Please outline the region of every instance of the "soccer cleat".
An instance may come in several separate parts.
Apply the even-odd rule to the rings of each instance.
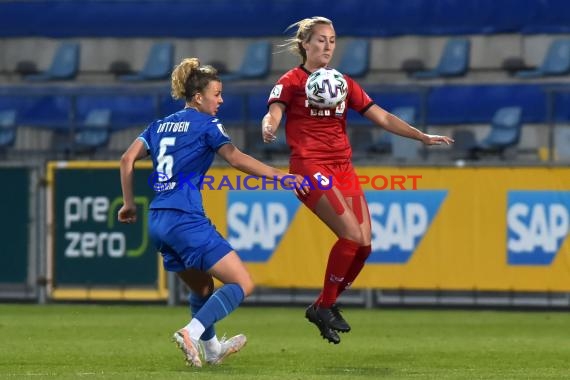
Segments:
[[[318,306],[315,310],[320,320],[321,320],[330,328],[336,331],[347,332],[347,327],[349,327],[344,320],[339,320],[333,311],[333,308],[324,308]]]
[[[202,367],[202,363],[200,357],[200,348],[198,340],[192,340],[187,330],[183,328],[174,333],[173,338],[174,341],[177,345],[183,352],[185,354],[185,358],[187,365],[192,366],[198,367]]]
[[[318,310],[314,305],[310,305],[306,310],[305,316],[309,321],[317,326],[320,332],[322,337],[332,343],[336,344],[340,343],[340,338],[338,334],[322,319]],[[330,309],[323,309],[329,311],[330,313]]]
[[[336,320],[333,325],[331,325],[332,328],[340,332],[349,332],[351,329],[350,325],[347,322],[341,315],[339,306],[337,304],[333,304],[331,307],[331,311],[334,316]]]
[[[223,360],[230,355],[238,352],[244,347],[247,342],[246,336],[242,334],[237,335],[232,337],[227,340],[223,338],[220,340],[221,348],[220,352],[216,355],[210,357],[206,351],[205,358],[206,362],[209,364],[217,365],[222,363]]]

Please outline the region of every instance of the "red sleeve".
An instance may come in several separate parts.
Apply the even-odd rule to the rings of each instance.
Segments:
[[[348,107],[355,110],[361,114],[365,112],[375,103],[370,97],[358,83],[351,78],[345,75],[345,79],[347,82],[349,90]]]
[[[293,93],[291,83],[292,83],[291,72],[288,72],[281,77],[271,91],[267,103],[268,106],[273,103],[278,102],[283,103],[286,107],[290,104],[292,97]]]

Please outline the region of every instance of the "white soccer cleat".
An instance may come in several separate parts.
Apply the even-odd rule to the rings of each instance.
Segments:
[[[198,341],[192,339],[185,328],[183,328],[174,333],[173,338],[174,341],[177,345],[183,352],[185,354],[185,358],[187,365],[192,366],[198,367],[202,367],[202,363],[200,357],[200,346]]]
[[[214,356],[209,356],[206,352],[205,359],[208,364],[217,365],[221,364],[224,359],[230,355],[238,352],[244,347],[247,342],[246,336],[242,334],[239,334],[228,339],[222,338],[220,342],[221,346],[221,350],[218,354]]]

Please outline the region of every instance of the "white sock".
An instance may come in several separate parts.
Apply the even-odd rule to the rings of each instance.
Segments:
[[[205,351],[208,356],[212,355],[216,355],[220,353],[221,349],[221,345],[216,335],[214,337],[208,340],[204,341],[201,342],[203,342],[203,346]]]
[[[205,332],[205,328],[201,322],[195,318],[193,318],[190,322],[185,328],[188,332],[191,338],[195,340],[199,340],[201,335]]]

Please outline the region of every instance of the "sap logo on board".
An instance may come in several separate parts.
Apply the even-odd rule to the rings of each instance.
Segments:
[[[268,261],[284,235],[300,204],[291,191],[270,191],[229,191],[227,214],[228,241],[239,254],[244,261],[253,262],[263,262]]]
[[[428,230],[441,205],[447,194],[445,190],[418,191],[366,191],[366,197],[368,201],[371,216],[372,238],[372,252],[367,262],[372,263],[382,263],[403,264],[409,261],[415,250]]]
[[[570,192],[562,191],[509,191],[508,196],[507,225],[507,260],[509,265],[549,265],[553,262],[569,231]]]

